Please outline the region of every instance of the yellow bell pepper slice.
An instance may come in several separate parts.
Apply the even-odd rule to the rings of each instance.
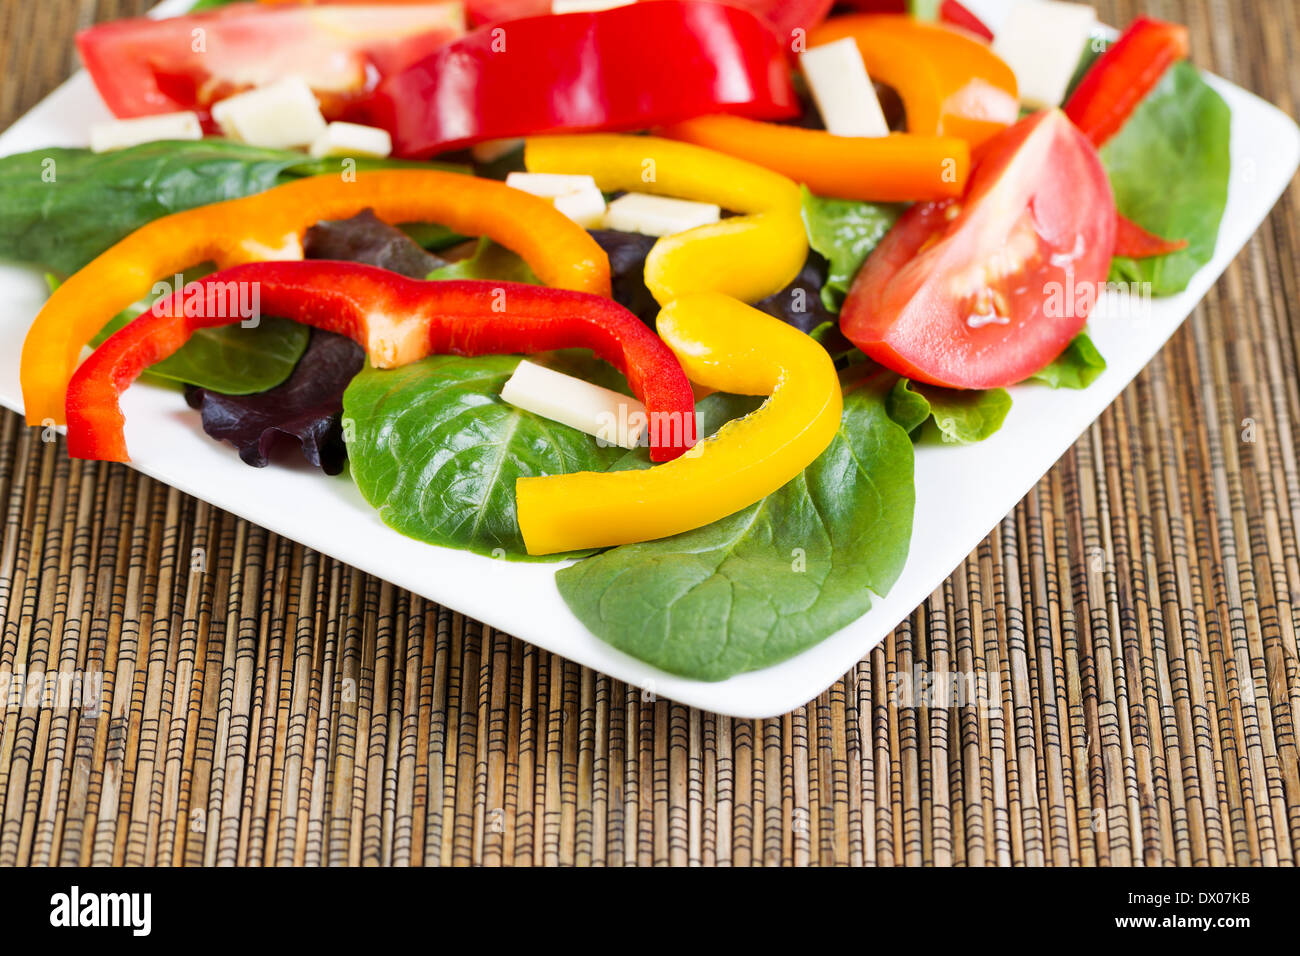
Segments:
[[[792,480],[830,444],[841,422],[842,396],[836,370],[827,352],[809,336],[732,298],[716,293],[697,293],[674,300],[659,313],[657,327],[692,381],[716,390],[769,397],[762,407],[744,418],[729,423],[676,460],[646,470],[520,478],[516,484],[517,516],[527,550],[533,555],[618,545],[664,537],[708,524],[749,506]]]
[[[428,221],[441,223],[467,235],[485,234],[520,254],[548,286],[609,295],[608,258],[586,231],[553,208],[551,203],[493,181],[438,170],[386,170],[360,173],[350,179],[337,174],[309,177],[250,196],[179,212],[148,223],[101,254],[56,289],[36,317],[24,342],[20,375],[28,424],[65,423],[65,394],[83,346],[114,316],[148,294],[154,282],[211,259],[221,268],[249,262],[303,258],[301,234],[318,221],[346,218],[368,208],[386,222]]]
[[[750,162],[690,144],[652,137],[600,134],[538,137],[526,140],[524,160],[529,172],[589,173],[603,191],[628,190],[712,203],[741,215],[658,239],[646,260],[644,281],[661,306],[690,293],[717,292],[751,303],[786,288],[804,266],[808,250],[798,186],[788,178]]]

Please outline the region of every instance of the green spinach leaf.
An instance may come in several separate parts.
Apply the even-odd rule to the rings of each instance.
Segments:
[[[894,224],[901,212],[900,207],[859,201],[817,197],[803,186],[802,214],[811,248],[825,258],[829,264],[827,280],[821,291],[822,302],[829,311],[837,314],[858,271],[867,257]]]
[[[1153,295],[1168,295],[1184,290],[1194,273],[1212,258],[1226,201],[1230,168],[1230,110],[1221,97],[1203,80],[1198,70],[1186,61],[1174,65],[1117,134],[1100,150],[1121,213],[1152,233],[1168,239],[1188,239],[1189,247],[1176,253],[1140,260],[1117,258],[1112,262],[1111,281],[1151,284]]]
[[[506,404],[499,393],[521,359],[517,356],[464,357],[443,354],[389,371],[365,367],[353,380],[343,395],[343,421],[352,475],[364,498],[379,510],[381,519],[395,530],[422,541],[500,557],[527,559],[516,516],[515,487],[516,478],[635,466],[630,460],[645,453],[600,446],[592,436]],[[586,377],[597,381],[596,359],[588,359]],[[577,360],[566,352],[560,364],[569,372]],[[553,560],[561,556],[548,556],[531,560]]]
[[[310,337],[310,328],[295,322],[275,317],[263,317],[256,327],[243,328],[239,324],[198,330],[181,349],[148,369],[149,374],[196,386],[227,395],[246,395],[261,392],[280,385],[290,376],[306,348]]]
[[[420,246],[427,250],[436,252],[465,241],[466,237],[455,232],[445,225],[433,223],[405,223],[397,226]]]
[[[518,254],[486,237],[481,237],[473,254],[467,258],[456,261],[432,271],[427,278],[432,279],[491,279],[536,284],[542,284],[529,266]]]
[[[559,570],[556,583],[566,603],[595,635],[628,653],[665,670],[702,680],[717,680],[779,662],[820,641],[864,614],[871,605],[870,592],[886,593],[902,571],[911,535],[914,502],[912,445],[906,431],[887,413],[885,384],[893,377],[880,375],[847,384],[841,428],[829,447],[800,475],[764,500],[710,525],[665,539],[618,547]],[[703,424],[753,409],[755,400],[715,394],[698,403]]]
[[[38,264],[66,275],[76,271],[100,253],[147,222],[181,210],[256,193],[276,185],[283,171],[303,159],[302,154],[254,147],[222,140],[161,141],[97,155],[85,149],[51,148],[0,158],[0,258]]]
[[[293,153],[297,161],[286,167],[285,174],[289,177],[306,177],[330,174],[348,174],[359,172],[399,169],[435,169],[468,174],[469,168],[463,165],[426,160],[414,160],[386,157],[361,156],[357,157],[335,156],[319,158],[306,157],[301,153]]]
[[[1054,388],[1082,389],[1087,387],[1106,369],[1106,362],[1086,332],[1082,332],[1075,338],[1061,355],[1050,364],[1030,377],[1029,381],[1043,382]]]
[[[0,158],[0,259],[39,265],[65,275],[75,272],[103,251],[143,225],[168,214],[257,193],[300,176],[339,168],[340,159],[312,160],[300,153],[256,147],[216,138],[195,141],[158,141],[98,155],[86,149],[48,148]],[[430,168],[438,165],[394,160],[358,160],[358,168]]]

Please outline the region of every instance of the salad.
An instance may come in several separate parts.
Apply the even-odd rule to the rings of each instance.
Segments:
[[[29,425],[65,425],[72,457],[129,461],[119,396],[137,377],[173,385],[204,431],[254,467],[271,467],[291,447],[321,472],[302,481],[351,481],[388,527],[420,541],[512,561],[559,561],[555,587],[595,636],[665,671],[713,681],[789,659],[863,615],[901,574],[913,531],[915,446],[979,442],[998,431],[1019,387],[1086,389],[1106,367],[1086,327],[1099,300],[1176,294],[1211,257],[1228,192],[1230,111],[1188,60],[1187,30],[1143,16],[1112,39],[1085,4],[1024,0],[992,14],[993,4],[739,0],[492,0],[368,3],[202,3],[184,17],[116,21],[82,31],[76,45],[113,119],[87,131],[90,148],[51,148],[0,158],[0,257],[44,269],[52,291],[24,341],[20,374]]]

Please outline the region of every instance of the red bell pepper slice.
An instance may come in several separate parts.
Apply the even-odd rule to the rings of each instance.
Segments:
[[[940,21],[965,30],[987,41],[992,42],[994,37],[992,30],[969,9],[956,0],[943,0],[939,12]]]
[[[1114,255],[1118,257],[1125,257],[1137,259],[1159,256],[1182,250],[1188,246],[1188,239],[1169,240],[1155,235],[1123,216],[1117,216],[1117,228]]]
[[[1117,133],[1138,105],[1154,88],[1171,65],[1189,55],[1189,39],[1187,27],[1140,16],[1086,73],[1063,109],[1069,117],[1098,148]]]
[[[1189,37],[1187,27],[1139,16],[1087,72],[1064,107],[1066,114],[1098,148],[1118,132],[1142,100],[1153,90],[1169,67],[1189,55]],[[1115,255],[1133,258],[1147,258],[1179,251],[1188,245],[1187,240],[1168,240],[1153,235],[1124,217],[1118,216]]]
[[[931,16],[922,17],[922,19],[936,19],[942,23],[960,28],[989,42],[993,41],[993,32],[979,17],[957,0],[943,0]],[[908,0],[840,0],[841,5],[869,13],[904,14],[916,14]]]
[[[423,157],[489,140],[556,132],[619,131],[662,125],[705,114],[730,113],[765,119],[790,118],[800,111],[782,46],[764,23],[747,10],[696,0],[661,0],[595,12],[529,17],[477,29],[416,64],[383,80],[362,108],[371,123],[389,130],[398,156]]]
[[[353,338],[365,347],[373,364],[387,368],[441,352],[468,355],[540,352],[563,348],[587,348],[622,371],[650,417],[650,458],[655,461],[673,460],[694,443],[694,401],[691,387],[673,351],[631,312],[609,299],[591,294],[518,283],[468,280],[422,281],[363,264],[326,261],[284,261],[243,264],[209,275],[170,295],[111,336],[76,370],[67,393],[68,452],[75,458],[128,461],[118,397],[148,366],[176,352],[197,329],[239,323],[247,314],[232,303],[257,303],[257,312],[282,316]]]
[[[792,39],[792,31],[800,28],[808,32],[822,22],[831,11],[833,0],[718,0],[724,4],[749,10],[767,22],[780,42],[787,45]],[[552,0],[467,0],[466,11],[471,26],[479,26],[526,17],[547,15],[552,12]],[[898,0],[900,12],[904,12],[904,0]]]

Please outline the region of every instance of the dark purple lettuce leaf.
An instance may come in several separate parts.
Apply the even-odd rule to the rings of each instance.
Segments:
[[[612,298],[635,314],[644,322],[653,327],[660,307],[646,286],[644,279],[645,260],[657,239],[642,234],[597,229],[589,232],[607,254],[610,264]],[[809,334],[828,322],[836,323],[836,316],[827,310],[821,301],[821,291],[827,280],[828,270],[827,259],[812,251],[798,276],[784,289],[756,303],[755,307]]]
[[[186,401],[201,412],[203,428],[213,438],[234,444],[244,462],[255,467],[267,466],[274,446],[286,437],[299,442],[305,459],[328,474],[339,474],[347,455],[341,426],[342,394],[364,363],[364,350],[350,338],[313,328],[308,346],[290,377],[283,384],[261,393],[239,396],[226,395],[193,386],[186,387]]]
[[[598,229],[589,231],[591,235],[607,254],[610,264],[612,298],[635,314],[644,322],[653,327],[660,308],[644,281],[644,264],[650,250],[656,242],[656,238],[635,233]]]
[[[339,473],[347,456],[341,426],[342,393],[364,364],[365,350],[347,337],[313,329],[309,344],[289,378],[275,388],[255,394],[233,396],[194,386],[186,387],[186,401],[201,412],[203,428],[212,438],[234,444],[244,462],[255,467],[266,467],[275,446],[287,438],[298,442],[307,461],[329,474]],[[362,262],[415,278],[423,278],[447,262],[427,252],[404,232],[379,220],[370,209],[348,219],[322,222],[308,229],[303,239],[306,258]]]
[[[308,229],[303,238],[304,256],[309,259],[325,259],[358,262],[379,267],[413,278],[423,279],[434,270],[447,265],[447,261],[428,252],[401,230],[382,221],[369,208],[345,220],[323,221]]]
[[[836,322],[836,316],[825,308],[821,298],[821,291],[827,280],[828,261],[817,253],[811,251],[802,270],[786,288],[754,304],[754,307],[792,325],[806,333],[810,333],[827,322]]]

